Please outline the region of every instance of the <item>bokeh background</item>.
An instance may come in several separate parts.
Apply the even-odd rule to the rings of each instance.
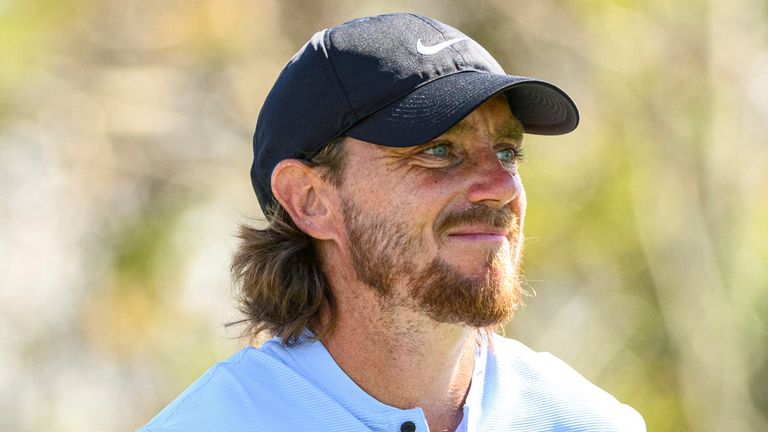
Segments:
[[[527,136],[527,159],[521,167],[529,197],[525,270],[530,288],[536,292],[506,331],[537,350],[554,352],[590,379],[642,413],[652,431],[767,431],[768,423],[768,1],[764,0],[557,0],[415,1],[97,0],[0,0],[0,431],[124,431],[138,428],[210,366],[246,344],[226,323],[237,318],[228,270],[238,224],[260,216],[249,181],[250,139],[262,101],[284,63],[315,31],[360,16],[400,10],[426,14],[458,27],[486,46],[510,73],[533,76],[558,83],[574,97],[583,112],[580,128],[565,137]]]

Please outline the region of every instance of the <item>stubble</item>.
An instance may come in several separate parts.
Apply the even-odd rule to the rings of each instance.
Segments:
[[[438,256],[424,265],[418,265],[418,256],[424,253],[423,239],[415,233],[410,232],[407,223],[378,215],[364,213],[351,201],[343,200],[343,212],[350,244],[351,257],[358,279],[376,291],[384,301],[390,304],[407,305],[434,320],[443,323],[463,324],[477,328],[494,326],[512,317],[521,302],[522,292],[519,270],[519,255],[514,248],[522,248],[521,244],[511,245],[511,250],[506,253],[501,249],[489,249],[481,259],[485,271],[480,275],[468,276]],[[518,239],[519,225],[514,213],[507,207],[496,209],[480,205],[475,205],[462,211],[450,212],[440,216],[433,227],[436,239],[451,227],[474,223],[509,229],[511,239]]]

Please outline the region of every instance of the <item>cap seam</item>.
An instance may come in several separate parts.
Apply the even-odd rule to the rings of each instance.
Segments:
[[[344,86],[338,74],[331,54],[332,50],[330,48],[331,43],[330,34],[333,29],[328,29],[330,30],[326,30],[324,38],[324,48],[326,49],[328,62],[339,87],[340,88],[348,107],[350,112],[355,113],[356,111],[351,102],[347,94],[346,88]],[[354,122],[358,122],[357,115],[355,116]]]
[[[433,82],[446,77],[458,74],[474,72],[485,74],[489,74],[490,72],[473,68],[471,69],[458,70],[447,74],[437,76],[427,81],[421,83],[415,87],[411,88],[394,98],[393,98],[370,112],[365,114],[361,119],[362,120],[370,116],[403,98],[407,96],[414,91]],[[345,131],[350,129],[358,123],[357,120],[353,125],[345,129]]]

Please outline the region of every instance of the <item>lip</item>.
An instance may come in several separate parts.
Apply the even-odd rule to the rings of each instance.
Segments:
[[[447,237],[462,240],[489,241],[503,241],[508,239],[509,232],[508,230],[492,227],[462,227],[447,233]]]
[[[500,242],[507,241],[507,237],[503,235],[499,234],[486,234],[477,233],[473,234],[454,234],[449,236],[449,238],[453,239],[469,241]]]

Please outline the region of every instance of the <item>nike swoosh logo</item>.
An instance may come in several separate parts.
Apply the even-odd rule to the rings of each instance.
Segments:
[[[417,40],[417,52],[424,55],[432,55],[437,53],[451,45],[461,41],[469,39],[468,37],[459,37],[442,42],[435,45],[428,46],[421,43],[420,39]]]

